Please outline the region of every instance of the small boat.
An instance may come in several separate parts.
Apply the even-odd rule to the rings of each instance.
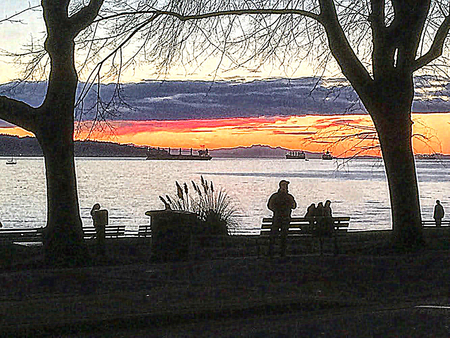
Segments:
[[[332,160],[333,158],[333,157],[329,151],[327,149],[326,153],[323,153],[322,156],[322,160]]]
[[[17,162],[13,157],[5,162],[7,163],[5,164],[9,165],[13,165],[17,164]]]
[[[305,159],[306,161],[306,155],[304,151],[291,151],[285,155],[286,159]]]

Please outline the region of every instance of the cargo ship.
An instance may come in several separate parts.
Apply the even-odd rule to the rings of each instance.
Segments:
[[[196,155],[194,154],[193,149],[190,149],[190,153],[186,154],[182,154],[182,149],[180,148],[178,153],[172,155],[170,147],[168,150],[163,149],[159,148],[147,148],[147,155],[146,159],[149,160],[210,160],[213,158],[209,154],[208,149],[202,150],[198,150]]]
[[[291,151],[285,155],[286,159],[306,159],[306,155],[304,151]]]

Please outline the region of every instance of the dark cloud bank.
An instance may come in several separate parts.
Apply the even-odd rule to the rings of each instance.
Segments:
[[[338,79],[301,78],[292,80],[280,79],[248,82],[166,81],[149,81],[138,83],[122,84],[121,89],[121,96],[127,104],[119,107],[120,114],[110,119],[131,120],[167,120],[223,118],[261,116],[281,116],[315,114],[323,115],[338,114],[355,114],[366,113],[353,89],[344,80]],[[450,112],[450,85],[442,81],[432,81],[424,76],[416,79],[416,96],[412,110],[419,112]],[[32,82],[17,86],[13,83],[0,85],[0,94],[15,98],[36,106],[40,105],[45,95],[46,82]],[[108,101],[115,89],[115,84],[101,86],[101,95]],[[92,107],[96,93],[91,92],[85,101],[84,107]],[[84,119],[92,119],[94,115],[86,112]]]

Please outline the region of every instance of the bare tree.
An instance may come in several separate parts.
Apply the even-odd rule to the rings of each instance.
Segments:
[[[87,110],[95,110],[95,119],[105,119],[105,113],[114,110],[115,99],[120,97],[120,89],[116,90],[110,101],[105,103],[100,96],[100,82],[104,80],[102,71],[103,65],[110,61],[110,69],[106,72],[106,76],[115,76],[119,82],[121,72],[131,63],[137,52],[133,53],[129,63],[122,63],[122,50],[142,29],[148,26],[152,27],[153,22],[163,14],[151,12],[144,15],[137,14],[137,8],[128,5],[126,1],[113,1],[107,4],[105,0],[90,0],[87,5],[82,1],[60,0],[42,0],[40,7],[32,6],[0,21],[14,23],[22,13],[41,9],[46,28],[46,37],[42,45],[33,44],[24,53],[8,53],[25,66],[23,79],[30,79],[47,77],[48,85],[45,99],[41,106],[35,108],[23,102],[4,96],[0,96],[0,118],[34,133],[43,151],[45,160],[47,189],[47,225],[45,229],[44,244],[45,257],[48,263],[68,265],[81,264],[86,261],[86,249],[83,242],[82,224],[79,211],[76,176],[75,170],[73,137],[74,131],[74,108],[78,105],[82,106],[83,100],[90,90],[97,90],[97,104]],[[89,64],[96,64],[77,100],[78,76]],[[97,35],[98,31],[106,29],[98,25],[109,20],[114,20],[117,28],[106,32],[104,37]],[[163,21],[158,21],[155,27],[168,29],[156,29],[163,35],[173,27]],[[85,62],[76,62],[76,56],[85,57]],[[121,15],[126,17],[125,21],[120,20]],[[122,15],[117,14],[120,8]],[[101,55],[105,50],[107,55]],[[167,6],[172,7],[170,1]]]
[[[74,161],[73,133],[74,129],[74,105],[78,79],[74,61],[74,40],[78,34],[92,23],[97,16],[104,0],[93,0],[69,16],[69,0],[42,0],[43,15],[47,29],[47,36],[45,42],[45,49],[50,58],[50,68],[47,93],[44,101],[40,107],[34,108],[22,102],[2,96],[0,98],[0,118],[30,131],[35,134],[43,151],[45,159],[47,187],[47,224],[44,243],[46,258],[51,264],[73,264],[82,263],[86,257],[83,242],[83,238],[78,201]]]
[[[414,95],[413,73],[427,65],[441,55],[444,42],[450,28],[450,20],[448,9],[441,8],[441,22],[432,21],[436,25],[431,40],[424,39],[424,34],[431,34],[427,28],[429,16],[433,14],[431,10],[432,1],[395,1],[373,0],[367,3],[366,15],[358,15],[363,8],[351,8],[353,3],[342,1],[318,0],[319,9],[316,20],[322,25],[327,36],[330,50],[340,67],[343,73],[350,82],[362,101],[373,120],[378,134],[388,179],[392,211],[393,227],[396,243],[400,247],[410,249],[421,245],[423,241],[421,230],[421,219],[415,166],[411,143],[412,131],[411,108]],[[338,15],[352,13],[354,19],[358,16],[366,21],[371,33],[371,71],[364,66],[351,43],[351,31],[345,31],[342,22],[347,19]],[[428,48],[423,47],[428,44]]]

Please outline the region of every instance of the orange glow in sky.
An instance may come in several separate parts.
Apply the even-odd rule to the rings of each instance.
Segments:
[[[76,139],[84,139],[88,136],[94,140],[158,147],[185,148],[200,148],[204,146],[209,149],[226,148],[258,144],[317,152],[328,150],[335,156],[349,156],[356,153],[378,155],[379,152],[372,122],[368,115],[342,115],[322,116],[258,117],[202,120],[156,121],[113,121],[109,123],[112,128],[94,128],[93,133],[88,133],[92,124],[89,122],[85,123],[76,135]],[[431,153],[436,152],[450,154],[450,137],[448,130],[450,119],[450,113],[433,113],[431,114],[413,114],[413,132],[417,135],[413,139],[413,145],[415,153]],[[0,132],[4,134],[23,136],[31,134],[19,128],[2,128]]]

